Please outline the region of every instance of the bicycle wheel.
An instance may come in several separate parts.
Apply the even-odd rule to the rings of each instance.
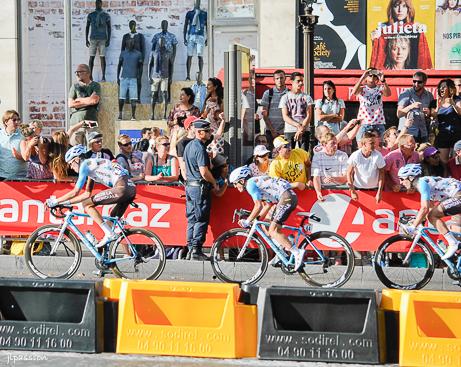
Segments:
[[[262,241],[258,238],[253,236],[244,252],[239,256],[244,244],[247,239],[249,230],[236,228],[225,232],[217,238],[211,249],[211,266],[216,276],[221,280],[225,282],[244,284],[253,284],[259,281],[264,275],[267,269],[268,263],[268,256],[266,248]]]
[[[404,262],[413,241],[411,237],[399,234],[386,239],[378,248],[372,262],[375,271],[379,279],[386,287],[405,290],[420,289],[426,285],[432,277],[435,269],[433,253],[426,243],[419,241],[415,246],[408,260],[405,264]]]
[[[24,252],[26,267],[36,276],[43,279],[67,279],[72,277],[77,270],[81,262],[82,254],[81,247],[79,242],[73,233],[66,229],[58,243],[56,241],[58,238],[61,228],[55,225],[47,225],[39,228],[32,233],[25,244]]]
[[[124,235],[122,235],[110,245],[109,252],[110,259],[115,261],[112,265],[112,271],[118,276],[122,278],[133,279],[157,279],[163,272],[166,262],[165,250],[162,242],[158,236],[154,233],[145,229],[137,228],[124,230]],[[134,251],[130,250],[134,247]]]
[[[325,231],[320,231],[312,234],[302,240],[299,247],[306,250],[304,257],[304,265],[299,272],[304,281],[311,285],[325,288],[338,287],[342,286],[348,281],[352,274],[354,269],[354,257],[352,248],[346,239],[336,233]]]

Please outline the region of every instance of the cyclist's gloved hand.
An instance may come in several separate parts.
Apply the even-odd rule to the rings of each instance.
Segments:
[[[251,226],[251,222],[249,222],[249,221],[245,219],[242,219],[238,221],[238,224],[243,228],[250,228]]]
[[[415,233],[417,229],[418,228],[412,225],[403,225],[402,227],[405,233],[409,235],[410,236],[414,236]]]
[[[56,198],[50,198],[46,200],[46,205],[50,208],[56,207],[58,204],[58,200],[57,202]]]

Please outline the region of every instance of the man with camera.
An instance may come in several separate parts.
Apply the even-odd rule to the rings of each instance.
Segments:
[[[383,97],[387,97],[391,95],[391,91],[387,83],[383,72],[373,68],[368,68],[362,75],[358,81],[354,86],[352,92],[356,97],[360,104],[357,119],[362,119],[362,124],[357,136],[357,141],[361,140],[364,133],[372,125],[375,130],[379,132],[381,141],[385,130],[385,120],[383,104]]]
[[[72,126],[84,120],[97,121],[97,113],[100,100],[101,92],[100,84],[91,80],[90,70],[87,64],[80,64],[75,71],[77,82],[72,85],[69,92],[68,104],[70,109],[70,125]],[[82,144],[86,144],[85,129],[81,128],[71,137],[70,141],[71,145]]]

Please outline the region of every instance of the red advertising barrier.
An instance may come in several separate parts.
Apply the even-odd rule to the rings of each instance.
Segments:
[[[414,213],[419,207],[419,194],[384,193],[382,202],[376,204],[374,196],[376,192],[368,191],[359,192],[359,201],[353,202],[347,192],[339,190],[325,191],[326,200],[322,202],[318,201],[313,190],[298,192],[299,202],[297,210],[313,212],[321,219],[320,223],[314,223],[312,231],[327,230],[338,233],[346,238],[356,250],[374,250],[386,238],[395,233],[397,220],[403,214]],[[0,182],[0,235],[11,235],[28,234],[44,224],[55,223],[62,221],[55,218],[45,208],[44,201],[52,195],[59,196],[71,189],[71,184],[52,184],[48,182]],[[138,185],[136,201],[140,207],[136,209],[130,207],[125,216],[130,226],[149,228],[158,234],[166,245],[185,245],[186,228],[184,186],[168,186]],[[207,245],[211,245],[222,232],[237,225],[231,222],[234,209],[241,208],[252,209],[252,201],[248,194],[238,192],[234,189],[228,189],[223,197],[213,199],[211,220],[207,237]],[[77,218],[76,223],[81,224],[82,229],[91,229],[97,237],[102,235],[102,231],[92,223],[91,218]],[[289,220],[289,224],[299,224],[301,219],[293,214]],[[108,214],[111,207],[105,207],[102,214]]]

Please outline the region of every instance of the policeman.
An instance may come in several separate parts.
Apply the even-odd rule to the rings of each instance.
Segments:
[[[210,140],[211,133],[210,122],[203,120],[197,120],[194,122],[195,134],[195,138],[186,146],[183,157],[186,168],[186,215],[188,223],[187,228],[187,244],[189,251],[186,259],[197,260],[209,260],[202,250],[202,246],[205,241],[210,216],[211,202],[211,191],[213,188],[218,189],[217,184],[210,171],[210,160],[206,150],[205,143]]]

